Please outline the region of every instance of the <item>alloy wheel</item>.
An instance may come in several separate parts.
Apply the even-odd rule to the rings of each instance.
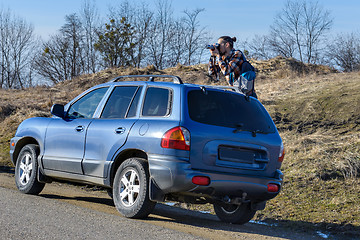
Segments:
[[[140,182],[138,173],[135,170],[131,169],[127,169],[129,170],[125,171],[121,178],[120,191],[120,197],[121,201],[125,206],[129,207],[133,205],[135,205],[134,204],[138,198],[140,189]]]
[[[26,153],[22,158],[20,162],[20,168],[19,181],[21,185],[27,185],[30,180],[31,175],[33,170],[33,166],[32,161],[33,161],[32,157],[30,153]]]

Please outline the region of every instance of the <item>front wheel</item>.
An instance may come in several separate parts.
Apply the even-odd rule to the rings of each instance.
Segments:
[[[149,199],[149,178],[148,167],[146,161],[140,158],[131,158],[124,161],[120,166],[117,171],[114,179],[113,190],[113,197],[114,203],[118,211],[124,216],[130,218],[144,218],[148,216],[153,209],[156,203]]]
[[[256,210],[251,209],[251,207],[249,203],[244,203],[240,205],[226,204],[218,205],[220,204],[214,204],[214,210],[219,219],[225,222],[237,224],[244,224],[250,221],[254,216],[256,212]]]
[[[38,165],[37,159],[39,152],[39,146],[32,144],[28,144],[23,147],[20,152],[17,159],[15,170],[15,179],[16,185],[19,191],[23,193],[36,195],[40,193],[43,189],[45,185],[44,183],[40,183],[37,179],[37,175]]]

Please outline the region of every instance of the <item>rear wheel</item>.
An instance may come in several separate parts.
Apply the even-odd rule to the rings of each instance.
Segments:
[[[250,204],[248,203],[244,203],[240,205],[226,204],[218,205],[220,204],[214,204],[214,210],[219,219],[225,222],[237,224],[244,224],[250,221],[254,216],[256,212],[256,210],[252,210]]]
[[[15,179],[16,185],[19,191],[23,193],[36,195],[40,193],[43,189],[45,185],[44,183],[40,183],[37,179],[37,175],[38,165],[37,159],[39,152],[39,146],[32,144],[28,144],[23,147],[20,152],[17,159],[15,170]]]
[[[120,166],[117,171],[114,179],[113,190],[113,197],[114,203],[117,209],[120,213],[126,217],[133,218],[143,218],[148,216],[153,209],[156,203],[151,201],[149,198],[149,178],[148,167],[146,161],[140,158],[131,158],[124,161]]]

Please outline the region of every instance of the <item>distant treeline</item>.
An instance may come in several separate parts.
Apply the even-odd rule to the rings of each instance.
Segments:
[[[158,69],[162,69],[175,66],[179,63],[185,65],[192,65],[205,62],[209,55],[205,47],[213,37],[209,35],[208,30],[199,23],[198,17],[205,9],[184,10],[179,18],[174,17],[171,1],[167,0],[157,0],[154,8],[150,8],[146,3],[136,3],[125,0],[118,5],[109,9],[106,20],[101,19],[96,5],[91,0],[84,0],[80,11],[65,16],[65,23],[56,34],[49,36],[48,40],[43,40],[35,35],[33,25],[20,17],[15,17],[10,10],[0,10],[0,88],[23,88],[39,84],[39,79],[45,79],[45,82],[52,84],[84,74],[94,73],[107,68],[116,67],[144,67],[152,64]],[[353,71],[359,69],[360,61],[360,39],[359,34],[353,33],[342,34],[330,39],[328,35],[331,29],[333,20],[330,13],[317,4],[309,0],[298,1],[294,0],[289,0],[275,18],[268,35],[256,36],[251,40],[241,41],[241,48],[250,58],[263,59],[269,59],[279,55],[286,57],[293,57],[304,63],[325,64],[344,71]]]

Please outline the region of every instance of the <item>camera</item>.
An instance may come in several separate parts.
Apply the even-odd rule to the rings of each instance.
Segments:
[[[216,44],[209,45],[208,44],[206,48],[212,50],[218,49],[216,50],[220,51],[219,50],[220,45],[218,43],[214,43]]]

